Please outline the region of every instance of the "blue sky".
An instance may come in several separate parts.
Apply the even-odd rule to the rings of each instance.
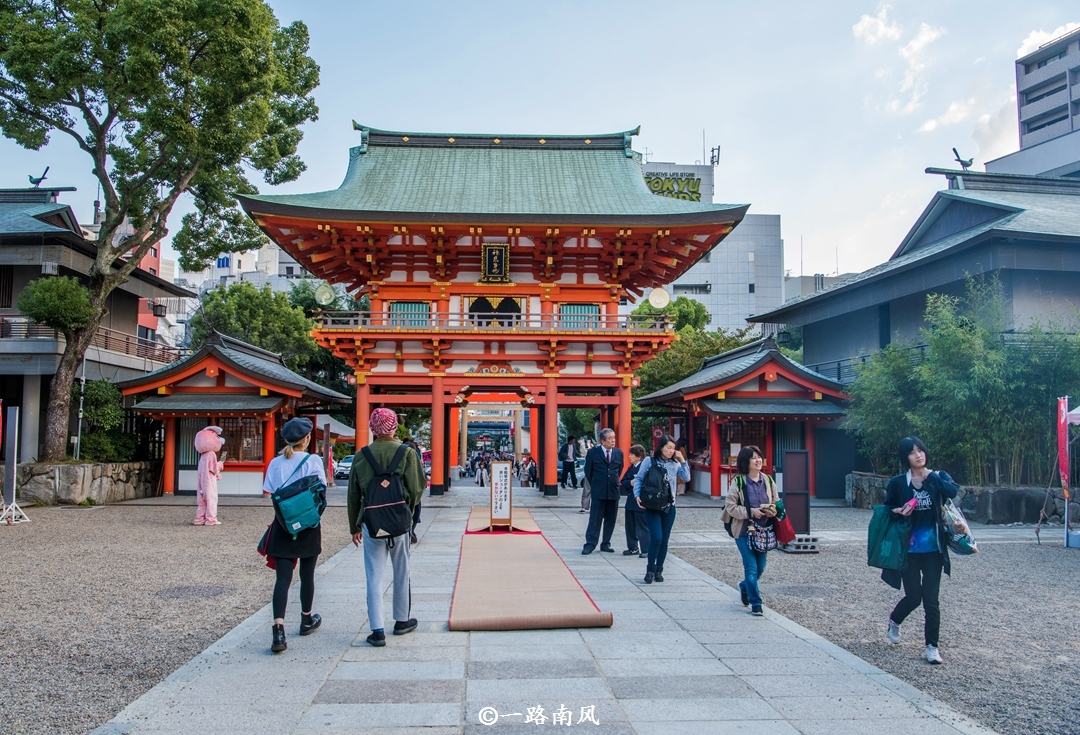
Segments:
[[[952,147],[981,163],[1017,149],[1014,61],[1022,44],[1032,50],[1080,19],[1080,6],[1063,2],[944,0],[876,4],[872,2],[547,2],[543,3],[447,2],[386,3],[271,0],[281,23],[303,20],[311,30],[311,54],[321,66],[320,120],[307,126],[301,153],[309,168],[297,182],[275,188],[279,193],[335,189],[345,174],[348,148],[358,142],[350,120],[391,130],[510,133],[600,133],[642,127],[634,146],[654,160],[692,163],[702,158],[702,129],[708,146],[722,146],[722,159],[716,171],[716,201],[752,204],[750,212],[781,214],[787,269],[798,276],[802,235],[804,273],[862,270],[886,259],[944,179],[922,173],[927,166],[952,166]],[[95,188],[87,160],[58,133],[48,148],[33,153],[0,139],[0,187],[26,186],[26,176],[51,165],[48,183],[76,185],[80,191],[65,197],[82,221],[90,221]],[[178,228],[182,207],[173,213],[172,226]]]

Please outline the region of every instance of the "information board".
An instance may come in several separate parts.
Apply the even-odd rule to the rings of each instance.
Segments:
[[[512,462],[506,461],[495,461],[490,464],[490,526],[510,526],[512,522],[511,517],[512,491]]]

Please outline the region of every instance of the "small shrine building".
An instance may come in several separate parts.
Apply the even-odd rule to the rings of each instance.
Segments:
[[[164,368],[117,384],[124,396],[138,396],[134,411],[164,422],[163,493],[195,493],[199,458],[194,447],[195,433],[209,425],[222,426],[226,457],[219,486],[221,495],[261,495],[265,470],[279,447],[278,431],[283,422],[302,414],[315,421],[319,413],[340,404],[351,404],[352,398],[328,389],[288,369],[280,355],[214,332],[199,350]]]
[[[313,274],[370,299],[370,311],[326,312],[314,332],[315,340],[351,365],[357,387],[358,444],[367,444],[366,428],[371,407],[431,407],[431,495],[444,493],[460,447],[461,408],[484,403],[531,411],[528,421],[545,494],[557,495],[558,408],[597,407],[625,450],[630,444],[631,394],[635,369],[667,347],[675,336],[665,318],[619,315],[619,303],[674,280],[719,243],[742,220],[748,205],[711,204],[654,196],[643,179],[640,154],[630,147],[637,130],[605,135],[492,135],[389,132],[355,124],[361,143],[350,150],[349,170],[338,189],[308,194],[239,196],[241,205],[266,234]]]
[[[755,445],[764,453],[764,472],[774,476],[782,492],[784,480],[783,459],[787,451],[806,452],[805,469],[808,495],[816,495],[817,481],[815,427],[842,419],[849,398],[842,385],[795,362],[781,353],[773,339],[766,338],[704,360],[700,370],[686,379],[637,400],[642,407],[666,407],[687,417],[671,420],[680,423],[691,457],[691,488],[696,492],[715,497],[725,496],[736,469],[736,458],[742,446]]]

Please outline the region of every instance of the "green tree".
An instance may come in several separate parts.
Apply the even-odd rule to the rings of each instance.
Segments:
[[[121,391],[108,381],[102,380],[86,381],[84,392],[83,409],[83,416],[89,432],[108,432],[118,428],[123,424],[123,399]],[[73,403],[77,402],[73,395]]]
[[[675,331],[679,331],[688,326],[696,330],[703,330],[709,322],[710,316],[706,306],[699,301],[684,296],[680,296],[661,309],[656,309],[646,300],[633,310],[632,314],[638,316],[646,316],[661,313],[666,315],[672,319]]]
[[[860,366],[857,378],[848,390],[851,400],[846,413],[846,430],[853,435],[860,450],[870,460],[875,472],[892,474],[897,465],[896,447],[899,439],[913,433],[920,400],[919,387],[912,364],[913,354],[908,346],[894,343],[872,355]]]
[[[40,150],[56,131],[70,137],[88,158],[102,191],[104,214],[86,293],[91,317],[82,326],[71,326],[52,385],[47,413],[45,459],[62,460],[67,447],[68,409],[75,372],[106,313],[109,294],[127,278],[148,251],[168,233],[167,220],[180,196],[193,195],[196,212],[186,216],[174,240],[184,268],[195,270],[218,253],[258,247],[265,238],[238,208],[232,194],[255,192],[246,172],[258,171],[271,185],[295,179],[305,169],[296,152],[301,125],[318,114],[311,92],[318,85],[318,67],[308,55],[308,28],[298,22],[282,28],[263,0],[96,0],[0,0],[0,132],[28,149]],[[133,236],[122,241],[115,234],[126,220],[135,228]]]
[[[20,312],[35,322],[49,327],[63,334],[69,342],[74,338],[77,331],[86,327],[92,319],[93,314],[88,291],[77,279],[69,276],[39,279],[29,282],[20,294],[18,305]]]
[[[212,330],[282,355],[287,367],[296,371],[317,352],[317,346],[310,333],[314,325],[301,308],[293,306],[286,294],[273,292],[268,285],[260,289],[249,282],[241,281],[209,292],[203,297],[200,309],[190,321],[193,349],[198,349],[206,340]]]

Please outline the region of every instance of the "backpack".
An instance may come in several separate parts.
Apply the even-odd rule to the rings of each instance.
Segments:
[[[392,540],[411,531],[412,527],[412,512],[405,501],[401,476],[395,473],[405,453],[412,450],[408,445],[402,444],[397,450],[389,467],[384,471],[375,458],[369,447],[363,447],[361,451],[375,474],[366,487],[363,521],[371,538]]]
[[[308,453],[282,485],[272,496],[276,519],[284,530],[291,535],[294,542],[301,531],[319,526],[322,514],[326,507],[325,491],[326,487],[317,475],[308,475],[290,483],[292,479],[312,455]]]
[[[661,511],[673,504],[674,500],[667,470],[654,460],[650,461],[650,466],[642,480],[639,499],[646,509]]]

